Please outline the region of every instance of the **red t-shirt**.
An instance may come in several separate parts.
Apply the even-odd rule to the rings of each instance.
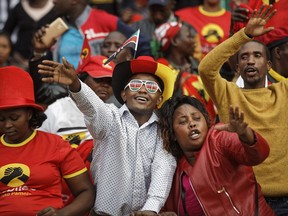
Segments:
[[[30,137],[21,143],[17,144],[9,144],[5,142],[2,135],[0,143],[0,215],[11,216],[19,215],[26,216],[36,215],[38,211],[50,206],[57,208],[62,208],[63,204],[61,194],[61,182],[62,178],[70,178],[81,174],[87,170],[79,154],[65,141],[59,136],[40,131],[35,131]]]
[[[231,13],[222,8],[219,12],[208,12],[203,10],[203,6],[199,6],[195,7],[190,7],[179,10],[174,13],[184,21],[188,23],[194,27],[198,33],[200,38],[202,52],[204,56],[216,46],[225,40],[229,37],[230,26],[231,20]]]

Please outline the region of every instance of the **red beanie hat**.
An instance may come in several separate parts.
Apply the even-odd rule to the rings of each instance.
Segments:
[[[39,110],[43,111],[43,108],[39,105],[35,103],[34,92],[34,88],[33,81],[28,72],[25,71],[20,68],[13,66],[8,66],[0,68],[0,109],[14,108],[19,107],[32,107]]]
[[[168,49],[170,45],[172,40],[180,30],[182,26],[183,25],[179,22],[168,22],[166,23],[165,23],[156,28],[154,33],[156,38],[161,44],[161,50],[164,51]]]

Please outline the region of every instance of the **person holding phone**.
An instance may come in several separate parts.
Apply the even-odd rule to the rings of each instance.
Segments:
[[[62,17],[69,27],[69,30],[60,37],[53,49],[53,60],[60,62],[62,62],[62,57],[64,57],[76,68],[77,68],[82,47],[85,35],[91,48],[91,55],[101,55],[101,46],[104,39],[111,31],[118,31],[125,35],[128,39],[135,31],[135,30],[122,22],[120,18],[104,11],[90,7],[87,0],[54,0],[54,10],[58,17]],[[136,56],[143,55],[150,55],[150,43],[147,38],[143,37],[143,33],[140,33],[139,44]]]
[[[16,41],[13,45],[14,50],[13,54],[14,64],[28,71],[28,63],[29,59],[33,54],[32,45],[33,36],[34,32],[42,26],[50,23],[58,17],[53,10],[53,4],[52,0],[21,0],[10,12],[7,20],[3,28],[3,30],[7,32],[11,35],[15,33],[16,37]]]

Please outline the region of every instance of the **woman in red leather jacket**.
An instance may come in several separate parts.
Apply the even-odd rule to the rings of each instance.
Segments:
[[[194,216],[202,216],[206,215],[217,216],[237,216],[241,215],[250,216],[270,216],[275,215],[266,202],[261,192],[261,189],[256,180],[251,166],[259,164],[265,160],[269,153],[269,147],[266,141],[256,132],[250,128],[244,120],[244,114],[237,108],[230,107],[230,121],[227,125],[221,123],[211,127],[209,118],[206,110],[202,103],[195,98],[186,96],[172,98],[164,103],[160,111],[160,126],[162,135],[164,142],[164,148],[175,156],[178,162],[170,194],[163,209],[163,213],[170,211],[170,214],[161,213],[164,215],[172,215],[171,212],[175,212],[177,215]]]

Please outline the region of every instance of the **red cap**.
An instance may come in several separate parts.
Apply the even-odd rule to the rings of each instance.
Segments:
[[[27,72],[20,68],[13,66],[8,66],[0,68],[0,109],[14,108],[19,107],[32,107],[39,110],[43,111],[43,108],[39,105],[35,103],[34,92],[34,88],[33,81],[28,72]]]
[[[78,75],[79,74],[86,72],[92,77],[95,78],[112,77],[112,73],[115,66],[114,62],[112,62],[112,61],[105,65],[104,64],[105,61],[106,63],[107,57],[99,55],[97,56],[91,56],[86,64],[82,67],[80,66],[81,69],[78,71]]]
[[[164,51],[168,49],[172,40],[180,30],[182,26],[183,25],[179,22],[168,22],[161,25],[155,29],[155,34],[156,38],[161,44],[161,50]]]

